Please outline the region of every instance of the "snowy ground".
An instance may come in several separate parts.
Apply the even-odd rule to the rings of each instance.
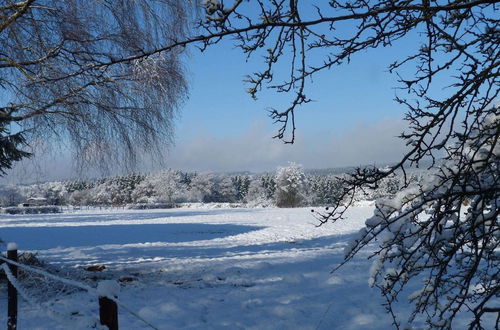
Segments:
[[[370,262],[361,257],[332,275],[329,271],[342,260],[343,249],[347,241],[361,226],[373,210],[373,206],[366,204],[351,209],[347,220],[337,224],[318,227],[308,208],[300,209],[183,209],[136,211],[85,212],[69,214],[0,216],[0,237],[5,241],[16,241],[21,250],[37,251],[39,257],[60,270],[59,275],[70,276],[95,288],[100,280],[127,278],[132,281],[122,283],[119,299],[159,329],[391,329],[391,321],[381,305],[382,301],[378,292],[367,287],[367,276]],[[20,301],[19,329],[86,328],[94,322],[98,314],[96,298],[83,291],[64,293],[39,292],[36,286],[26,289],[37,302],[37,306],[31,306],[24,300]],[[143,322],[120,308],[119,321],[122,329],[148,329]],[[1,292],[0,311],[6,311],[5,282],[0,287]],[[88,272],[83,269],[92,265],[106,265],[104,272]],[[5,324],[6,313],[1,312],[0,324]]]

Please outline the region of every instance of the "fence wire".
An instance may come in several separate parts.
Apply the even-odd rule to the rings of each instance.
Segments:
[[[59,312],[47,304],[47,298],[65,295],[69,295],[83,290],[92,296],[97,297],[104,296],[98,290],[86,284],[74,280],[61,277],[50,273],[45,270],[8,259],[0,255],[0,261],[4,262],[1,268],[3,269],[6,275],[7,279],[16,289],[19,295],[33,307],[41,306],[46,310],[48,315],[59,320],[68,320],[64,314]],[[115,296],[104,295],[107,298],[115,302],[118,306],[132,315],[141,321],[152,329],[158,330],[159,328],[143,318],[131,308],[122,302]],[[7,264],[16,265],[19,270],[18,279],[14,277]],[[100,323],[96,318],[89,327],[94,328]]]

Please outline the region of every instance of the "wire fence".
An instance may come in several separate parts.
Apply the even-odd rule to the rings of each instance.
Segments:
[[[29,281],[27,281],[28,285],[23,285],[18,277],[18,269],[22,269],[25,278],[34,278],[25,274],[35,274],[44,281],[51,281],[62,284],[59,288],[60,291],[69,292],[68,288],[75,288],[85,291],[92,296],[98,298],[100,318],[91,317],[89,327],[94,327],[98,324],[106,325],[110,329],[118,329],[118,325],[117,306],[126,311],[152,329],[160,329],[142,317],[131,308],[118,299],[119,284],[114,281],[101,281],[96,289],[84,283],[52,274],[45,270],[32,266],[21,263],[17,260],[18,253],[16,248],[8,248],[7,258],[0,255],[0,263],[3,262],[1,267],[5,273],[8,283],[8,329],[17,329],[17,294],[33,307],[40,307],[42,304],[44,309],[50,317],[57,319],[57,321],[68,320],[67,316],[45,304],[36,298],[36,294],[30,294]]]

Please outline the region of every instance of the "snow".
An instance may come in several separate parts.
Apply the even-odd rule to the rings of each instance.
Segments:
[[[18,245],[17,244],[13,242],[9,242],[7,245],[7,251],[11,251],[16,250],[18,249]]]
[[[332,275],[330,271],[344,259],[343,250],[373,213],[373,203],[360,204],[349,210],[346,219],[336,224],[318,227],[308,208],[286,209],[193,209],[88,211],[69,214],[33,215],[1,215],[0,230],[2,240],[16,240],[23,248],[36,252],[40,258],[59,270],[57,275],[81,282],[83,288],[92,287],[98,290],[76,290],[64,293],[45,293],[43,306],[34,306],[20,298],[19,329],[85,329],[92,325],[98,315],[97,296],[88,292],[116,296],[119,303],[119,322],[122,329],[149,329],[147,322],[161,329],[391,329],[391,320],[382,306],[383,301],[377,290],[369,288],[367,281],[371,262],[365,259],[370,251],[366,251]],[[106,265],[103,272],[88,272],[83,269],[92,265]],[[0,300],[0,310],[6,311],[6,300]],[[4,313],[0,313],[0,325],[6,322]],[[27,287],[22,291],[29,296],[33,288]],[[5,283],[0,281],[0,290],[5,291]],[[57,311],[58,317],[53,317],[51,310]],[[118,280],[120,288],[115,287]]]
[[[119,283],[113,280],[104,280],[100,282],[99,283],[97,287],[97,291],[101,297],[115,297],[119,295],[120,289]]]
[[[220,0],[203,0],[201,3],[201,5],[205,7],[207,14],[207,15],[211,15],[218,9],[222,7]]]

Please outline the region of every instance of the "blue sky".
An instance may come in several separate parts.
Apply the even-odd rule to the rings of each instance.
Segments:
[[[270,170],[289,161],[296,161],[308,167],[328,167],[369,164],[376,162],[395,161],[403,149],[400,141],[394,137],[404,129],[401,119],[405,109],[394,102],[396,78],[385,70],[397,54],[393,49],[380,49],[370,52],[368,56],[356,56],[351,63],[318,74],[308,86],[308,96],[315,101],[300,108],[297,114],[297,145],[284,145],[281,141],[271,138],[278,128],[268,116],[266,109],[270,107],[285,107],[293,95],[284,95],[262,90],[255,102],[245,91],[248,86],[243,82],[244,76],[257,70],[262,62],[258,56],[249,61],[228,41],[202,53],[193,49],[186,66],[189,72],[190,96],[177,121],[176,130],[176,144],[171,150],[171,156],[166,162],[173,167],[205,171]],[[337,157],[333,154],[345,148]],[[376,150],[380,151],[381,157],[376,157]],[[322,60],[318,57],[311,60]]]
[[[246,75],[258,70],[261,59],[252,57],[249,62],[245,62],[246,58],[228,41],[201,53],[196,50],[191,50],[191,56],[187,62],[191,92],[190,99],[182,111],[182,116],[178,122],[179,128],[201,121],[205,127],[215,128],[221,135],[230,132],[240,132],[242,126],[256,120],[267,120],[266,107],[284,107],[289,103],[291,96],[268,91],[262,91],[255,102],[245,91],[248,85],[242,81]],[[360,121],[375,121],[381,118],[401,116],[401,108],[392,101],[394,97],[395,76],[386,72],[386,68],[390,61],[386,54],[394,52],[386,49],[372,51],[367,57],[358,56],[351,63],[322,72],[315,77],[313,82],[309,82],[308,96],[316,101],[301,108],[298,114],[298,125],[304,133],[320,128],[330,131],[341,130]],[[318,56],[315,60],[322,60]]]
[[[249,87],[243,81],[245,76],[258,70],[262,62],[259,54],[249,60],[228,40],[203,52],[192,48],[186,60],[186,67],[190,89],[190,97],[181,110],[175,122],[175,143],[164,156],[166,166],[189,171],[269,171],[293,161],[303,164],[307,168],[324,168],[382,163],[396,161],[404,150],[403,143],[395,137],[404,130],[403,116],[405,109],[393,101],[395,95],[396,77],[386,71],[388,65],[410,48],[419,47],[409,38],[396,47],[374,50],[355,56],[350,63],[319,73],[308,85],[307,95],[315,101],[300,108],[296,114],[297,130],[297,143],[289,146],[272,137],[278,128],[268,116],[266,109],[270,107],[286,108],[292,96],[263,90],[258,96],[258,100],[254,100],[244,91]],[[79,175],[71,169],[69,157],[56,155],[51,158],[37,159],[35,166],[24,163],[9,175],[10,180],[21,181],[65,179]],[[141,169],[156,170],[157,166],[148,164]],[[310,61],[322,61],[322,56],[311,56]]]

